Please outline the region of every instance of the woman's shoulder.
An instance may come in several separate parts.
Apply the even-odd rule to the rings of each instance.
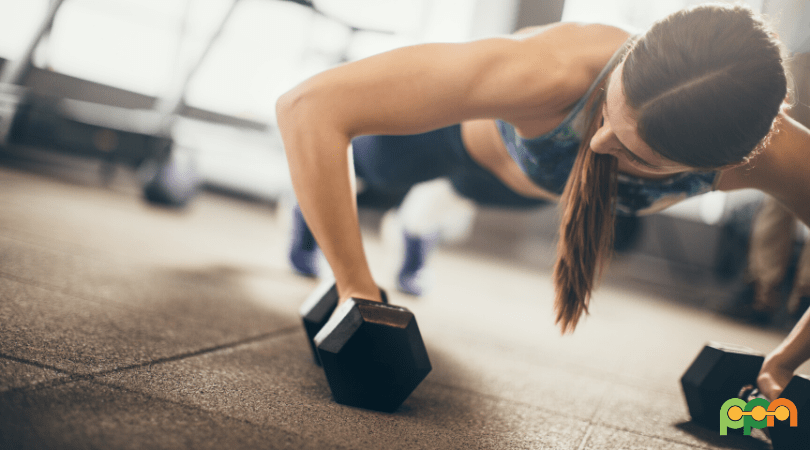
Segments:
[[[730,190],[748,188],[758,189],[775,197],[788,207],[806,223],[810,223],[810,151],[810,130],[784,114],[780,112],[778,130],[769,140],[763,149],[754,157],[744,164],[722,170],[717,187],[720,190]]]
[[[802,125],[782,112],[777,119],[777,127],[760,151],[744,163],[721,170],[722,178],[719,188],[725,190],[744,188],[753,188],[766,189],[775,185],[783,185],[792,175],[799,175],[803,178],[807,178],[806,174],[810,171],[810,131]]]
[[[520,49],[511,54],[511,58],[521,58],[524,63],[522,72],[528,74],[520,80],[521,90],[528,98],[536,98],[548,106],[551,101],[562,110],[569,108],[583,96],[615,53],[624,45],[631,34],[623,29],[607,25],[569,22],[562,22],[553,24],[522,29],[513,34],[512,38],[516,40]],[[540,81],[536,84],[532,84],[532,79]],[[548,71],[541,74],[538,69]]]
[[[604,67],[616,51],[623,46],[632,34],[626,30],[614,26],[601,24],[570,22],[562,22],[548,25],[521,29],[512,36],[524,42],[529,46],[536,46],[539,53],[553,52],[563,62],[570,66],[598,72]]]
[[[575,22],[557,22],[549,24],[522,28],[513,33],[513,36],[529,38],[541,35],[558,37],[567,39],[571,41],[586,40],[595,43],[592,39],[614,39],[623,40],[634,34],[630,31],[623,28],[611,25],[595,23]]]

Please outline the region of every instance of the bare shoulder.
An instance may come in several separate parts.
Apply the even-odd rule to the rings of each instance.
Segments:
[[[628,32],[616,27],[598,24],[566,23],[558,23],[550,25],[521,29],[512,36],[521,48],[519,52],[529,75],[538,67],[544,68],[550,72],[545,78],[552,80],[554,97],[546,101],[552,101],[562,107],[569,106],[581,97],[613,55],[626,41],[631,36]],[[533,85],[528,78],[523,84],[528,88]],[[536,86],[549,92],[547,84]],[[531,91],[527,89],[526,94],[531,95]]]
[[[599,43],[604,43],[608,45],[608,41],[623,43],[630,36],[629,32],[621,28],[609,25],[592,23],[568,22],[557,23],[539,26],[523,28],[515,32],[513,36],[529,39],[533,38],[550,39],[558,40],[560,45],[564,46],[570,44],[581,46],[587,44],[592,46]]]
[[[610,58],[627,40],[631,36],[629,32],[614,26],[599,24],[590,24],[571,22],[564,22],[550,25],[520,30],[513,35],[516,39],[524,40],[528,45],[546,47],[557,52],[560,59],[570,67],[575,67],[597,72],[601,70]]]
[[[717,188],[724,191],[747,188],[755,188],[775,197],[806,223],[810,224],[810,130],[781,112],[779,118],[779,130],[762,151],[747,164],[722,171]]]

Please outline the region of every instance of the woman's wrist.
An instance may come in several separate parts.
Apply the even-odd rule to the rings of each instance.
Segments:
[[[767,354],[763,363],[763,370],[779,370],[784,372],[787,371],[793,373],[803,362],[794,357],[781,346]]]
[[[359,277],[354,277],[354,279],[344,282],[340,279],[337,279],[338,290],[340,299],[339,302],[341,304],[349,298],[355,298],[376,301],[382,301],[379,288],[369,273],[367,276]]]
[[[810,359],[810,310],[807,310],[803,315],[788,335],[776,349],[766,356],[765,363],[768,367],[780,368],[783,370],[788,370],[792,373],[805,362]]]

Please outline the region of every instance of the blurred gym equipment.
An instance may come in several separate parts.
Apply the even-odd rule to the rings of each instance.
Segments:
[[[131,109],[72,99],[41,95],[23,86],[22,82],[32,67],[32,58],[36,47],[53,26],[54,18],[65,0],[54,0],[19,59],[7,63],[0,74],[0,145],[30,147],[98,159],[104,162],[102,176],[109,179],[119,165],[136,171],[141,179],[144,198],[151,203],[172,207],[183,207],[195,196],[200,184],[194,158],[194,149],[181,147],[172,139],[172,129],[184,104],[184,97],[190,81],[212,48],[239,1],[234,0],[193,64],[185,71],[181,71],[173,81],[171,91],[156,102],[152,109]]]

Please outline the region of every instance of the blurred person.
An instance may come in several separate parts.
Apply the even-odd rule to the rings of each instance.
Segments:
[[[354,173],[374,185],[411,185],[454,173],[470,179],[469,189],[458,191],[475,202],[497,194],[497,201],[561,201],[562,209],[558,255],[554,271],[556,320],[563,332],[572,332],[588,308],[595,284],[609,256],[615,214],[648,214],[707,191],[755,188],[774,196],[806,224],[810,222],[810,131],[782,112],[788,92],[781,44],[771,29],[747,7],[711,3],[686,9],[658,21],[643,34],[635,37],[621,29],[605,25],[564,23],[524,30],[513,36],[456,44],[428,44],[398,49],[322,72],[284,94],[277,103],[278,120],[302,216],[322,250],[335,276],[341,303],[352,297],[382,301],[363,251],[355,198]],[[782,344],[767,356],[758,381],[764,395],[775,398],[801,363],[810,358],[810,314],[805,314]]]

